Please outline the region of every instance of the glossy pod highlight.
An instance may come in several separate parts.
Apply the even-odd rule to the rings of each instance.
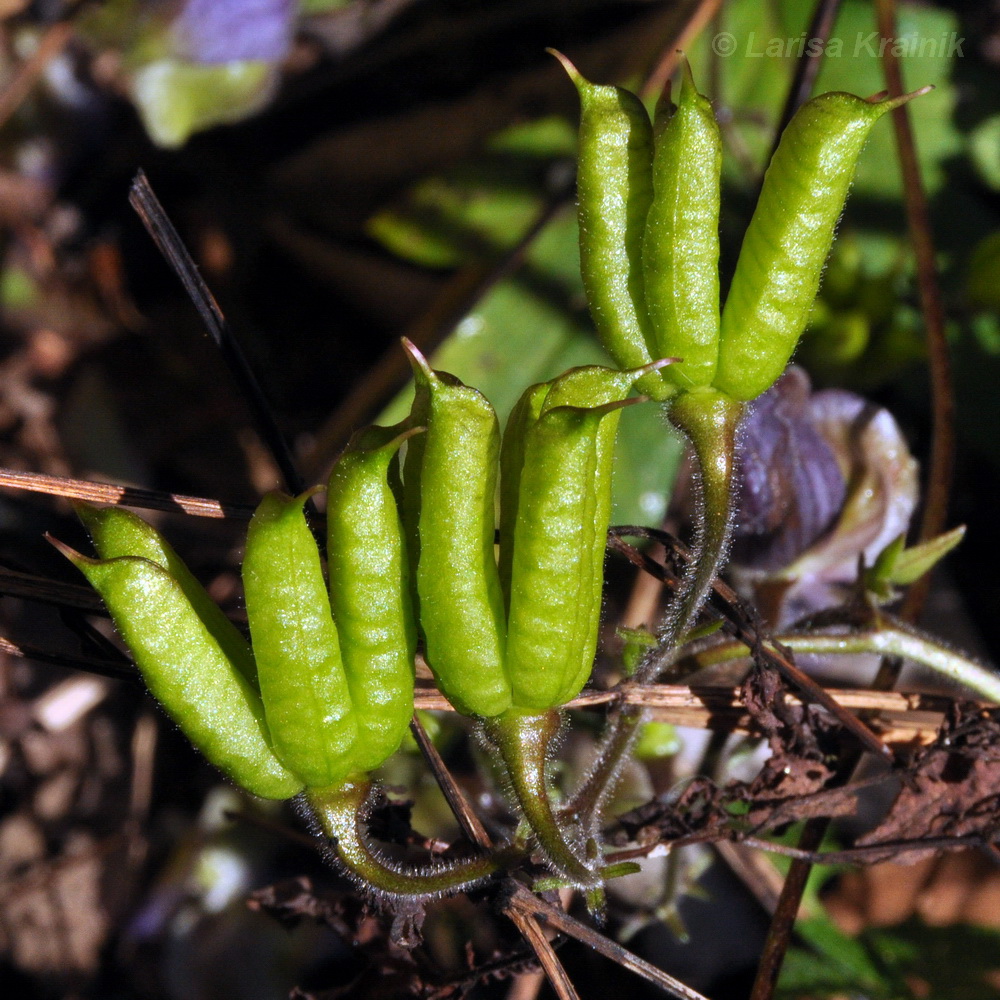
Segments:
[[[433,371],[418,349],[404,340],[414,371],[416,391],[410,422],[427,430],[410,440],[403,470],[404,514],[415,573],[420,629],[424,637],[426,657],[443,693],[464,714],[486,717],[502,714],[511,704],[511,691],[504,667],[506,636],[504,605],[494,547],[496,521],[495,496],[500,444],[499,426],[495,412],[483,395],[450,375]]]
[[[273,749],[262,700],[236,664],[229,658],[176,579],[161,566],[145,558],[126,555],[108,559],[91,559],[52,539],[98,591],[151,692],[196,747],[237,784],[262,798],[287,799],[302,790],[303,781],[282,765]]]
[[[709,100],[697,92],[689,66],[686,62],[678,106],[657,132],[653,165],[653,198],[648,212],[642,244],[645,295],[652,332],[651,345],[655,357],[679,356],[681,362],[666,369],[662,376],[682,389],[711,385],[716,370],[720,331],[719,300],[719,224],[722,145],[720,131]]]
[[[247,611],[262,697],[276,755],[288,769],[299,775],[307,786],[322,788],[338,784],[357,769],[353,753],[359,731],[317,547],[302,510],[309,493],[293,498],[274,492],[263,499],[250,522],[242,571]]]
[[[90,535],[99,556],[104,560],[125,556],[138,556],[157,564],[171,575],[181,588],[193,608],[227,656],[253,687],[257,689],[256,666],[249,643],[218,606],[165,539],[153,526],[127,509],[120,507],[99,508],[85,503],[76,503],[74,508]]]
[[[378,766],[398,748],[413,715],[414,660],[416,645],[409,566],[402,524],[389,478],[390,465],[403,441],[424,430],[372,427],[357,434],[337,462],[329,479],[327,498],[327,554],[331,608],[337,628],[344,667],[358,728],[353,764],[362,773]]]
[[[797,112],[783,133],[765,176],[761,194],[742,245],[733,281],[723,310],[718,365],[713,385],[735,399],[745,401],[756,398],[773,384],[784,370],[806,325],[858,159],[873,126],[883,115],[930,88],[890,100],[877,97],[867,100],[845,93],[828,93],[808,101]]]
[[[581,107],[577,180],[578,216],[580,232],[581,273],[591,315],[602,343],[623,368],[639,368],[659,356],[654,351],[646,304],[642,258],[643,233],[653,196],[653,139],[650,118],[638,97],[621,87],[594,84],[585,79],[564,55],[550,50],[560,60],[578,91]],[[672,390],[659,374],[651,374],[639,384],[640,391],[656,399],[666,399]]]
[[[504,437],[502,497],[502,525],[512,525],[505,536],[501,530],[501,565],[510,565],[506,664],[515,708],[537,711],[557,707],[574,698],[589,677],[596,649],[602,597],[604,555],[611,510],[611,478],[619,409],[628,402],[625,398],[632,384],[650,374],[654,366],[623,372],[597,366],[572,370],[550,383],[529,388],[513,411]]]

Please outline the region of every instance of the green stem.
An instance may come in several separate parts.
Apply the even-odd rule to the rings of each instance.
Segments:
[[[680,640],[694,622],[726,556],[731,532],[737,433],[744,406],[718,390],[706,386],[680,394],[669,407],[669,418],[691,441],[699,467],[699,493],[696,517],[698,523],[693,553],[673,605],[660,632],[659,645],[636,670],[635,681],[641,684],[651,683],[675,661]],[[600,814],[637,740],[643,718],[642,708],[624,707],[606,728],[597,759],[580,788],[575,793],[567,811],[576,816],[585,831],[592,833],[599,827]]]
[[[585,890],[589,909],[593,912],[604,907],[603,881],[599,873],[586,866],[568,842],[553,812],[546,775],[546,766],[552,741],[561,728],[562,718],[558,710],[553,709],[541,714],[525,714],[513,709],[497,717],[483,720],[484,731],[499,752],[511,782],[512,790],[537,840],[539,847],[553,867],[569,882]]]
[[[898,626],[856,633],[832,634],[796,634],[776,636],[774,641],[798,653],[821,655],[849,655],[868,654],[898,656],[923,665],[974,691],[993,702],[1000,703],[1000,676],[995,672],[913,630]],[[749,650],[743,643],[724,643],[697,656],[700,667],[707,667],[749,656]]]
[[[692,557],[673,605],[661,630],[658,651],[637,668],[636,679],[639,683],[651,683],[663,668],[663,656],[671,654],[686,631],[695,623],[697,616],[726,557],[732,528],[737,432],[744,406],[718,390],[706,387],[680,394],[669,408],[669,419],[689,438],[699,466],[698,523]]]
[[[462,891],[503,869],[508,861],[506,852],[497,852],[445,865],[414,870],[407,869],[379,858],[367,842],[365,830],[365,813],[372,786],[369,778],[363,777],[332,788],[306,790],[305,798],[324,834],[331,839],[333,848],[342,865],[368,887],[396,896],[434,896]]]
[[[640,731],[646,713],[640,707],[623,707],[606,726],[594,763],[564,809],[564,813],[575,821],[588,837],[596,837],[599,833],[601,813],[616,785]]]

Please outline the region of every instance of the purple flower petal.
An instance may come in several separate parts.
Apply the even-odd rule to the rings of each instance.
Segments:
[[[813,395],[809,404],[810,419],[834,450],[850,483],[850,489],[834,531],[795,567],[798,575],[819,574],[830,580],[850,581],[855,577],[858,554],[863,553],[869,566],[884,547],[907,529],[918,498],[917,465],[897,424],[889,412],[843,390],[826,390]]]
[[[290,46],[298,7],[296,0],[188,0],[173,26],[178,55],[193,62],[211,64],[239,61],[277,62],[284,58]]]
[[[773,571],[789,565],[828,532],[841,510],[846,494],[845,478],[836,456],[817,426],[810,409],[810,383],[802,369],[792,368],[769,390],[757,400],[742,427],[738,467],[741,487],[734,543],[734,560],[756,570]]]
[[[758,595],[770,592],[772,624],[778,627],[842,600],[844,585],[855,581],[859,555],[863,554],[868,565],[889,542],[905,531],[917,501],[916,464],[892,415],[852,393],[833,389],[811,395],[807,376],[794,367],[756,403],[744,424],[739,468],[743,487],[733,545],[733,568],[744,585],[756,587]],[[781,586],[769,590],[768,580]]]

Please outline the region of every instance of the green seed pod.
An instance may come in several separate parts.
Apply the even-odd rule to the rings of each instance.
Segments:
[[[521,486],[528,436],[543,412],[562,406],[584,409],[619,401],[627,394],[631,386],[668,363],[664,360],[630,371],[620,371],[599,366],[588,366],[572,369],[552,381],[528,387],[512,411],[504,433],[501,452],[501,506],[499,559],[501,582],[509,611],[514,544],[522,499]],[[597,469],[604,478],[602,482],[584,484],[592,493],[596,505],[588,521],[594,529],[592,564],[598,571],[590,576],[593,586],[592,603],[599,613],[602,598],[605,537],[611,509],[611,473],[619,413],[611,412],[601,421],[597,434]],[[524,504],[534,504],[534,497],[524,496]]]
[[[330,787],[359,769],[353,753],[358,729],[318,550],[302,510],[309,493],[293,499],[273,492],[262,500],[249,526],[243,570],[246,604],[263,703],[274,749],[281,762],[311,787]]]
[[[514,632],[511,597],[518,584],[513,578],[516,545],[525,546],[522,558],[531,562],[529,535],[537,539],[566,530],[566,524],[550,520],[545,506],[565,503],[576,490],[578,509],[561,508],[566,521],[576,516],[578,524],[570,533],[586,540],[587,552],[578,549],[568,540],[561,569],[552,563],[553,578],[537,585],[551,588],[553,629],[568,628],[565,647],[577,649],[578,665],[562,689],[574,691],[561,700],[541,705],[515,694],[515,706],[552,708],[575,696],[590,676],[602,602],[606,537],[611,517],[611,478],[620,406],[630,387],[669,362],[660,360],[629,372],[593,365],[572,369],[552,381],[529,387],[510,414],[501,450],[500,569],[508,610],[508,673]],[[571,467],[572,439],[584,432],[582,426],[570,431],[570,424],[593,422],[593,455],[582,456],[588,446],[577,440],[577,461],[587,461],[589,470]],[[569,411],[552,421],[547,448],[536,442],[530,456],[527,447],[543,415],[560,409]],[[558,442],[558,426],[568,435],[565,444]],[[531,465],[540,459],[547,472]],[[574,627],[566,615],[579,616]]]
[[[526,439],[529,429],[537,422],[552,382],[530,385],[521,396],[509,415],[502,439],[500,465],[499,575],[506,607],[509,612],[510,585],[513,554],[513,543],[518,514],[519,493],[522,470],[524,465]]]
[[[249,643],[209,596],[205,589],[159,532],[140,517],[121,507],[100,508],[80,502],[73,506],[90,534],[99,555],[104,560],[125,556],[139,556],[161,566],[177,581],[190,603],[229,659],[253,686],[257,687],[256,665]]]
[[[329,480],[327,511],[327,550],[330,599],[352,702],[357,717],[358,735],[354,762],[364,772],[380,766],[399,746],[413,714],[414,659],[416,644],[406,547],[395,496],[388,480],[389,466],[402,442],[419,430],[400,433],[398,428],[371,427],[356,435],[333,469]]]
[[[550,49],[561,62],[578,90],[581,104],[577,182],[581,272],[589,306],[600,340],[622,368],[637,368],[655,359],[646,309],[642,260],[642,236],[653,195],[652,172],[653,140],[650,118],[638,97],[619,87],[594,85],[581,76],[568,58]],[[659,401],[668,397],[672,389],[659,375],[651,374],[638,388]]]
[[[462,713],[487,717],[500,714],[510,706],[510,687],[503,668],[505,640],[504,605],[493,546],[496,524],[495,496],[500,437],[496,413],[483,395],[447,374],[434,372],[416,348],[404,339],[414,369],[417,391],[411,422],[427,430],[410,441],[404,466],[404,514],[414,522],[408,529],[412,551],[416,549],[416,586],[427,661],[446,696]]]
[[[804,104],[786,127],[765,176],[761,194],[745,237],[722,318],[718,366],[713,384],[734,399],[747,402],[767,390],[782,373],[805,327],[858,158],[873,126],[885,114],[923,91],[890,100],[874,98],[868,101],[846,93],[826,93]]]
[[[589,671],[596,646],[597,627],[593,627],[594,525],[597,503],[597,434],[606,410],[559,407],[542,414],[527,438],[512,564],[507,666],[516,707],[539,711],[562,704],[585,658]]]
[[[697,92],[690,69],[686,64],[678,108],[657,133],[653,165],[653,197],[644,232],[642,248],[646,301],[652,328],[651,344],[654,357],[678,356],[682,361],[666,370],[663,376],[683,389],[710,384],[715,373],[719,340],[719,224],[722,145],[719,128],[710,102]]]
[[[272,749],[264,709],[258,694],[225,653],[178,582],[165,569],[144,558],[127,556],[103,560],[92,560],[53,540],[54,544],[80,569],[102,598],[154,697],[159,701],[193,744],[215,765],[246,790],[263,798],[287,799],[301,791],[302,782],[282,766]]]
[[[555,707],[574,697],[589,676],[596,647],[602,596],[604,554],[610,513],[613,449],[618,413],[631,384],[648,373],[648,367],[627,373],[594,366],[572,370],[551,383],[540,405],[541,392],[529,390],[521,420],[508,425],[506,447],[509,455],[524,454],[516,484],[518,505],[513,518],[504,512],[502,523],[513,522],[513,538],[501,539],[501,551],[513,549],[502,561],[510,563],[507,665],[515,707],[537,711]],[[514,491],[514,484],[502,488],[504,503],[509,503]],[[531,421],[523,415],[537,409],[539,415]]]

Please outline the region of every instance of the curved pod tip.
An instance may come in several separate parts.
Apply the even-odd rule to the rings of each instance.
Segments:
[[[401,343],[403,348],[406,353],[415,374],[419,372],[428,379],[433,378],[434,372],[422,351],[410,340],[406,337],[401,337]]]
[[[97,565],[100,560],[89,557],[81,553],[65,543],[46,532],[43,537],[66,558],[76,566]]]
[[[924,95],[936,89],[933,84],[928,84],[916,90],[893,98],[888,97],[888,91],[881,91],[865,99],[867,103],[877,105],[880,110],[891,111],[903,106],[916,98]]]
[[[547,47],[545,51],[556,58],[561,64],[571,80],[578,89],[588,82],[582,75],[570,59],[558,50],[552,47]]]

